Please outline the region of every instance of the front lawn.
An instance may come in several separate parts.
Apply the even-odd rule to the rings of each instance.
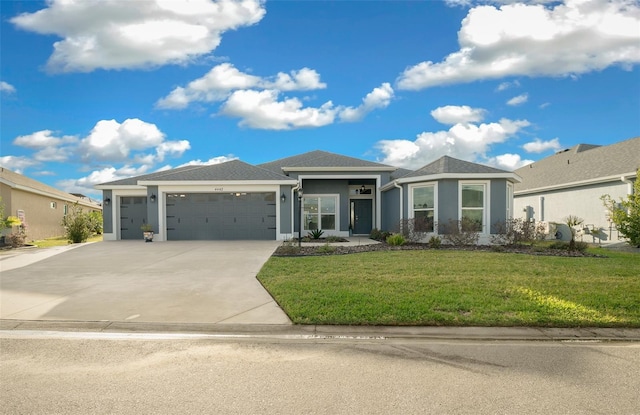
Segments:
[[[444,250],[423,250],[419,251],[385,251],[342,255],[270,258],[257,277],[294,322],[300,324],[510,326],[596,327],[640,327],[640,255],[631,253],[599,251],[608,258],[586,257],[560,257],[491,252]]]
[[[49,238],[47,239],[31,242],[39,248],[47,248],[57,246],[65,246],[70,244],[66,236],[61,236],[59,237]],[[99,235],[94,235],[89,238],[86,242],[97,242],[103,240],[103,235],[101,234]]]

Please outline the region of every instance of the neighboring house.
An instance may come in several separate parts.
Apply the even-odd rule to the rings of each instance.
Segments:
[[[321,151],[314,151],[254,166],[238,160],[212,165],[187,166],[111,182],[95,186],[103,191],[104,211],[104,236],[105,240],[142,239],[140,225],[151,224],[157,241],[174,240],[225,240],[230,239],[285,240],[297,235],[299,222],[302,227],[302,236],[315,229],[322,229],[325,235],[347,236],[351,233],[358,235],[368,235],[372,229],[397,230],[403,219],[418,216],[433,218],[434,222],[459,218],[462,214],[479,219],[482,225],[482,234],[488,237],[493,222],[503,221],[510,216],[512,201],[512,185],[520,179],[512,173],[446,157],[414,172],[378,163]]]
[[[85,197],[78,197],[59,190],[27,177],[4,168],[0,167],[0,195],[5,208],[4,212],[6,216],[18,216],[27,226],[27,240],[37,240],[64,235],[64,229],[61,224],[71,205],[77,203],[84,209],[88,211],[102,211],[101,205]],[[9,234],[12,230],[6,229],[3,234]]]
[[[514,195],[515,216],[540,221],[557,224],[557,239],[569,240],[571,235],[567,226],[562,224],[568,215],[574,215],[584,219],[583,227],[590,229],[579,234],[580,238],[586,242],[618,242],[619,236],[614,225],[609,220],[607,212],[600,198],[607,193],[616,200],[623,198],[632,193],[637,171],[640,167],[640,136],[608,146],[580,144],[528,165],[515,171],[522,179],[522,183],[516,184]]]

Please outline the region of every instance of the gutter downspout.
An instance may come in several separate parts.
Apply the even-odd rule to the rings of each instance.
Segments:
[[[628,188],[627,189],[627,195],[632,195],[633,193],[633,182],[625,177],[626,176],[621,176],[620,178],[622,182],[627,184]]]
[[[403,218],[404,220],[403,213],[403,187],[399,185],[398,186],[397,180],[394,180],[393,185],[400,190],[400,219],[400,233],[403,234]]]

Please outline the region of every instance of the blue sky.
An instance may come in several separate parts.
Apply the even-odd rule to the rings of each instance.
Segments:
[[[0,1],[1,10],[1,165],[66,191],[101,197],[94,184],[188,164],[219,162],[236,158],[255,164],[318,149],[407,168],[417,168],[445,155],[511,170],[582,142],[605,145],[640,136],[640,3],[627,0],[505,1],[296,1],[124,0]]]

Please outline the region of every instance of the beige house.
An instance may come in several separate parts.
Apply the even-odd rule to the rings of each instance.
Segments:
[[[88,211],[102,211],[102,205],[85,197],[78,197],[54,188],[0,166],[0,196],[4,205],[4,216],[17,216],[27,224],[27,241],[37,240],[64,235],[64,231],[61,222],[71,206],[76,202]],[[11,230],[7,229],[3,231],[4,235],[11,233]]]
[[[550,233],[558,239],[570,240],[571,234],[563,219],[569,215],[574,215],[584,219],[584,224],[578,233],[579,239],[588,242],[618,242],[623,240],[610,220],[600,197],[607,194],[617,201],[633,193],[633,184],[636,179],[636,172],[640,167],[640,136],[606,146],[579,144],[514,171],[523,180],[514,186],[514,216],[551,224]]]

